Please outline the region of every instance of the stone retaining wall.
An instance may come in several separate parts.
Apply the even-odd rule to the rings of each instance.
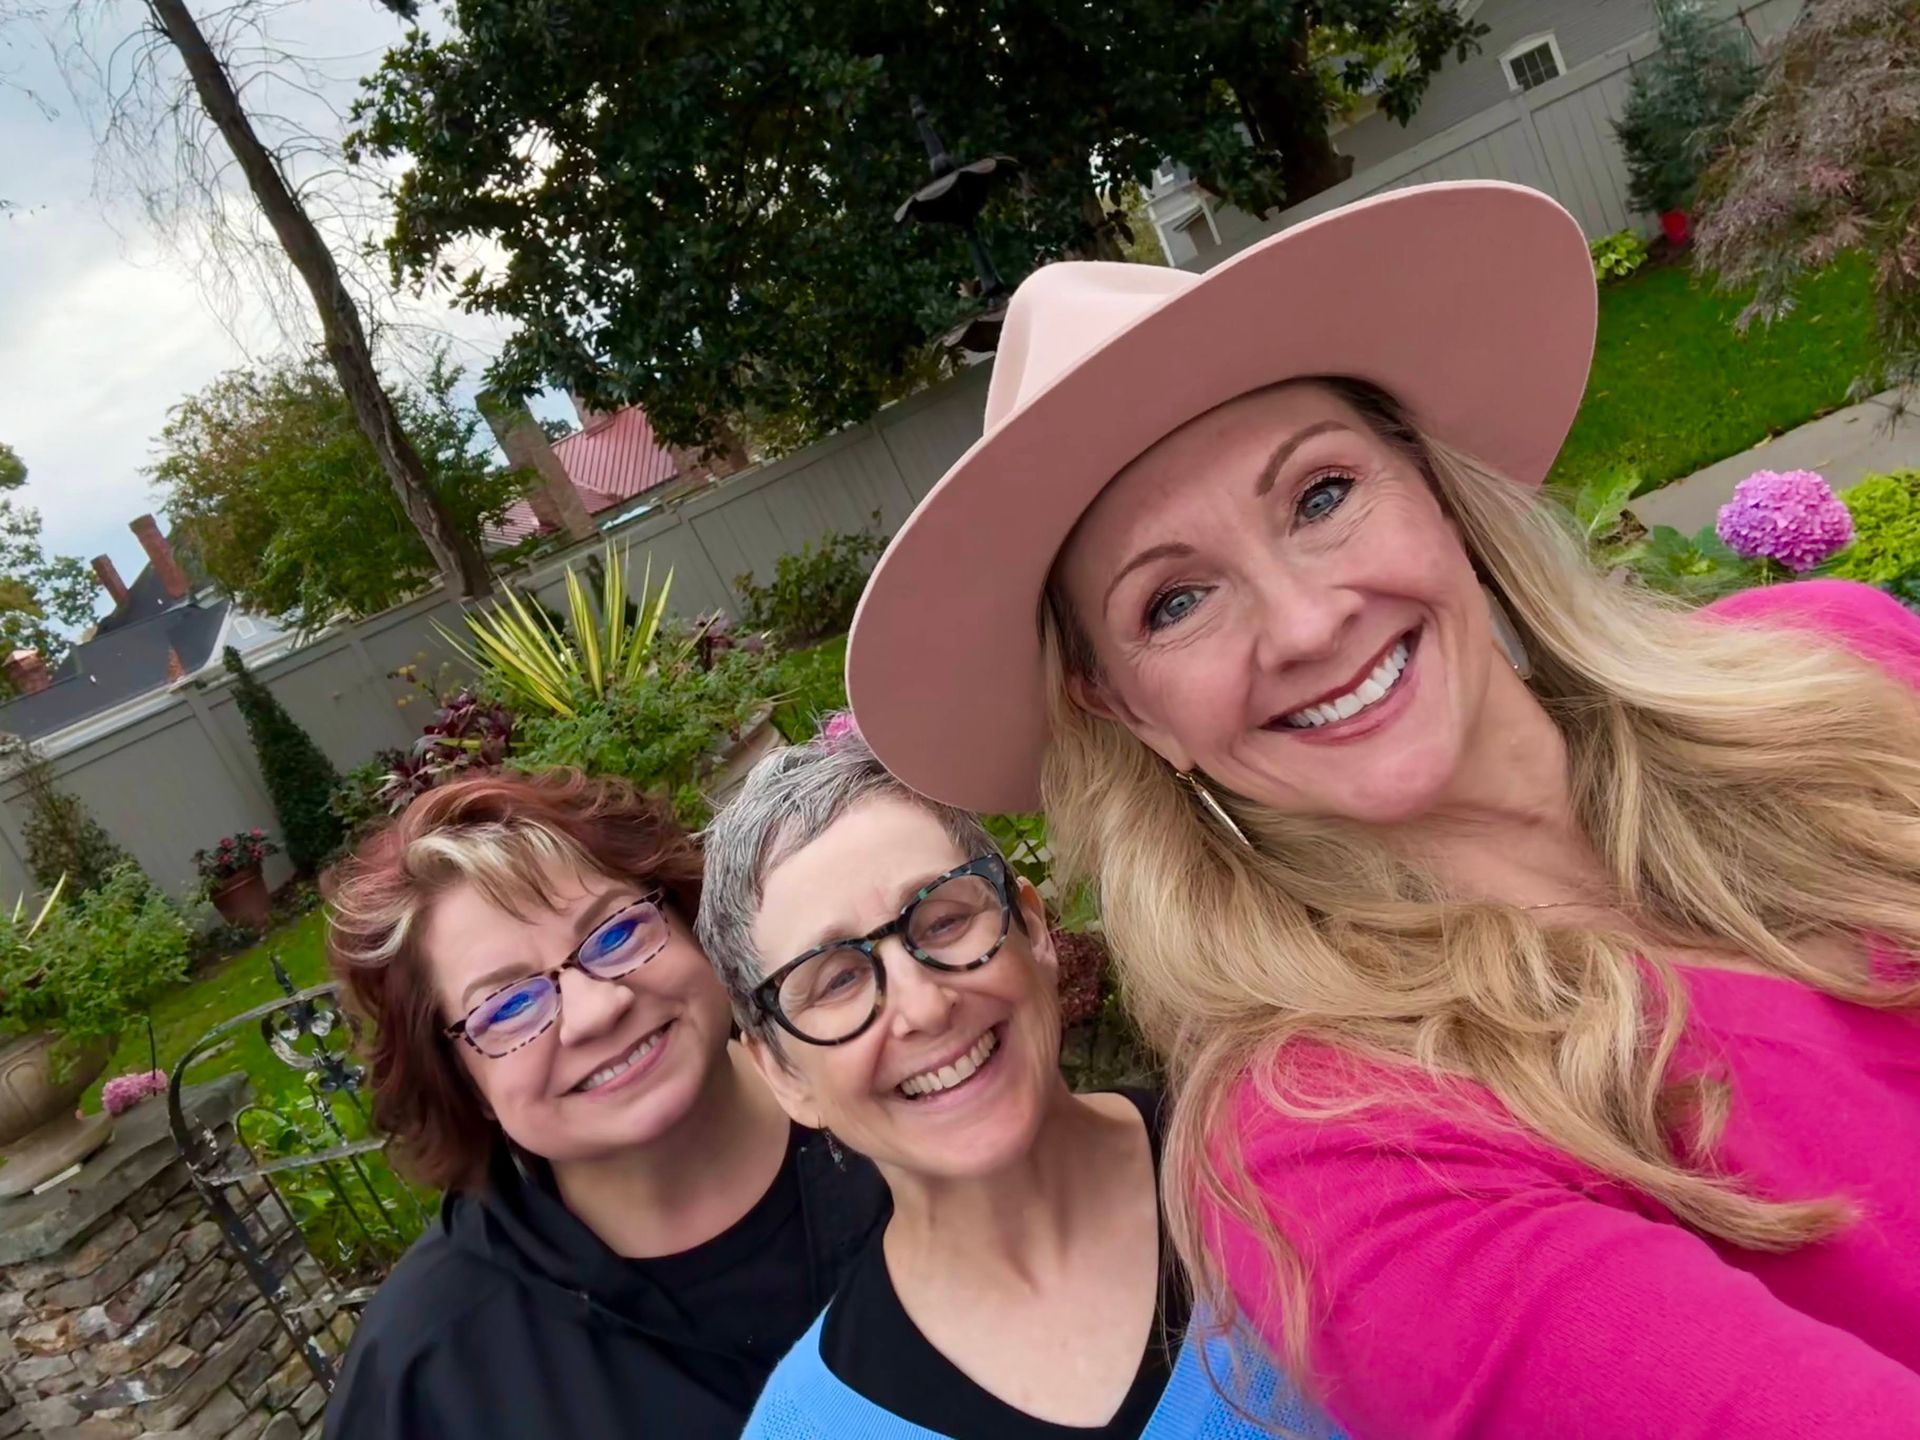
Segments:
[[[163,1102],[155,1099],[121,1120],[113,1141],[63,1190],[0,1207],[0,1381],[8,1403],[0,1412],[0,1440],[33,1434],[70,1440],[283,1440],[317,1434],[325,1393],[210,1218],[166,1130]],[[236,1076],[196,1088],[194,1126],[212,1132],[224,1149],[232,1147],[231,1118],[243,1096]],[[329,1350],[343,1350],[348,1331],[345,1315],[332,1319]]]

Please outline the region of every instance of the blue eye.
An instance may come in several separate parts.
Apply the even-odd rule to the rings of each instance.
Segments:
[[[509,996],[505,1002],[494,1011],[490,1018],[492,1022],[497,1023],[510,1020],[522,1014],[533,1005],[533,997],[529,991],[519,991]]]
[[[1179,623],[1196,609],[1205,592],[1197,587],[1181,587],[1163,592],[1150,603],[1147,616],[1148,629],[1157,631]]]
[[[594,957],[602,958],[622,948],[634,935],[638,929],[638,919],[629,917],[614,922],[596,934],[590,948]]]
[[[1304,490],[1296,503],[1296,512],[1302,521],[1310,523],[1323,519],[1339,507],[1347,497],[1356,482],[1353,477],[1339,474],[1323,476]]]
[[[553,991],[550,983],[544,978],[535,978],[522,983],[485,1001],[473,1011],[468,1020],[469,1033],[476,1037],[496,1028],[511,1029],[515,1027],[543,1023]]]

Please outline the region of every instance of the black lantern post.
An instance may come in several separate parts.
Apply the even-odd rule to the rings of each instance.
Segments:
[[[977,219],[996,187],[1019,171],[1019,163],[1009,156],[991,156],[961,165],[947,151],[919,97],[911,97],[912,115],[929,157],[932,179],[901,205],[895,215],[896,223],[916,222],[946,225],[959,229],[966,237],[975,267],[983,309],[941,337],[946,346],[988,354],[996,348],[1009,290],[977,230]]]

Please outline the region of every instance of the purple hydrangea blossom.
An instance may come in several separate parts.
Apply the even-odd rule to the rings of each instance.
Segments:
[[[109,1114],[117,1116],[123,1114],[148,1097],[162,1094],[169,1083],[164,1071],[154,1070],[149,1072],[135,1072],[116,1076],[106,1082],[101,1093],[102,1104]]]
[[[1854,532],[1850,513],[1821,475],[1808,469],[1783,472],[1760,470],[1739,483],[1730,501],[1719,510],[1715,529],[1721,540],[1743,558],[1773,560],[1796,572],[1810,571],[1852,542]]]

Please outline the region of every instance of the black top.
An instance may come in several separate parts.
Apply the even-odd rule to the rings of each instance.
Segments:
[[[797,1169],[789,1162],[750,1212],[723,1233],[686,1252],[644,1260],[615,1257],[614,1263],[631,1270],[637,1283],[649,1284],[673,1299],[688,1317],[688,1336],[697,1335],[706,1346],[687,1349],[681,1358],[688,1371],[715,1393],[756,1397],[777,1362],[810,1325],[829,1296],[817,1292],[820,1279],[802,1260],[809,1252]],[[812,1134],[795,1126],[789,1151]]]
[[[1103,1426],[1066,1426],[1038,1419],[1007,1404],[978,1385],[939,1352],[911,1320],[899,1299],[886,1266],[878,1230],[827,1312],[821,1335],[821,1357],[836,1378],[892,1414],[954,1440],[1137,1440],[1144,1430],[1169,1379],[1190,1309],[1185,1288],[1170,1263],[1164,1267],[1155,1323],[1130,1390],[1113,1418]],[[1120,1090],[1139,1110],[1148,1135],[1157,1183],[1162,1141],[1162,1097],[1146,1090]]]
[[[543,1166],[497,1152],[485,1191],[448,1195],[437,1222],[386,1280],[360,1323],[324,1422],[328,1440],[516,1440],[545,1435],[591,1440],[736,1440],[772,1367],[801,1336],[891,1210],[884,1186],[868,1162],[850,1154],[835,1163],[818,1133],[793,1127],[786,1164],[754,1209],[722,1234],[688,1252],[645,1261],[618,1257],[561,1202]]]

